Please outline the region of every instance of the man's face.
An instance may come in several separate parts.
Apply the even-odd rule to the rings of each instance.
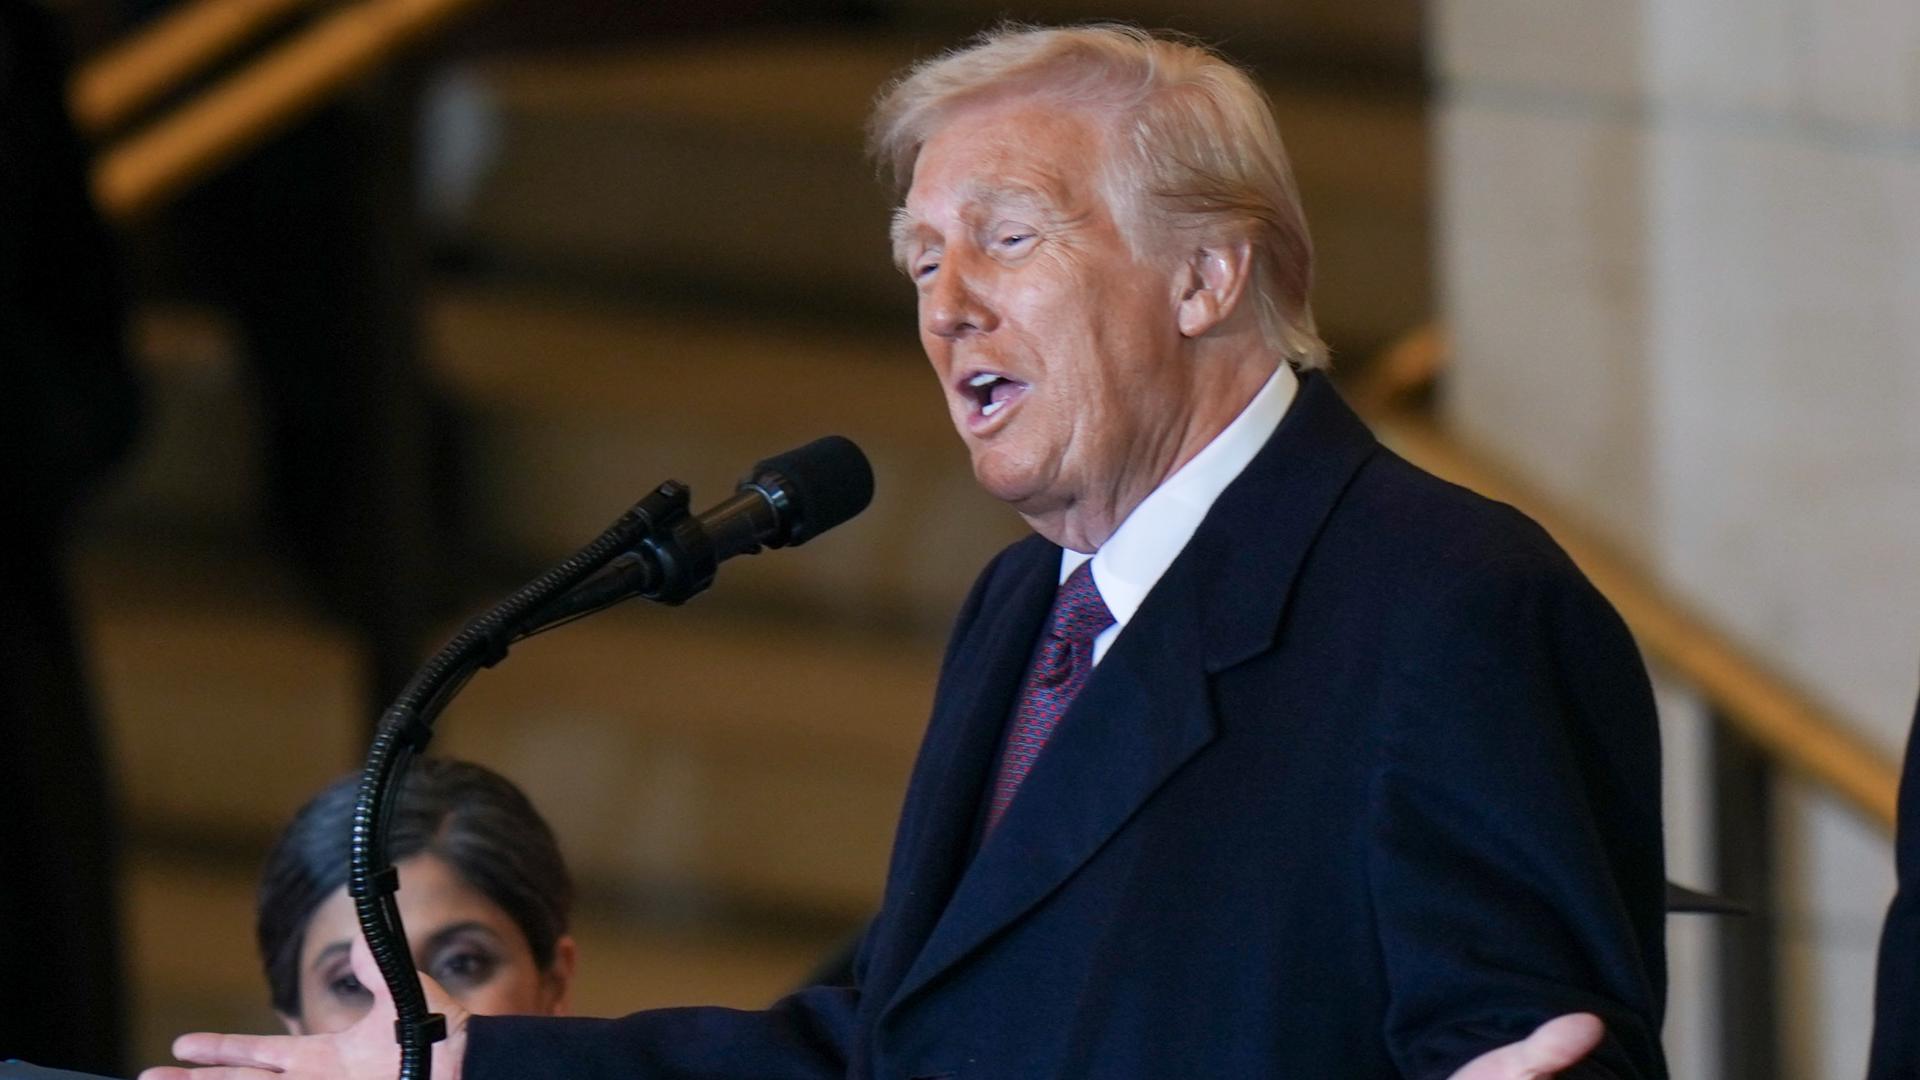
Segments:
[[[960,110],[922,148],[895,232],[896,256],[917,287],[921,342],[944,388],[952,421],[967,445],[978,482],[1055,541],[1087,551],[1103,542],[1129,510],[1169,473],[1188,435],[1197,374],[1183,353],[1175,315],[1179,297],[1178,265],[1155,265],[1136,257],[1097,182],[1107,149],[1104,126],[1083,111],[1015,99]]]

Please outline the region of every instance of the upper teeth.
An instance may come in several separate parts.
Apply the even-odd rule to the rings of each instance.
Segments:
[[[1002,378],[1001,376],[991,373],[980,373],[971,378],[968,382],[969,387],[980,388],[988,386]]]

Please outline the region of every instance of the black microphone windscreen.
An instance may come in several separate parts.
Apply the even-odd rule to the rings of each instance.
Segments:
[[[785,545],[800,544],[851,519],[869,506],[873,493],[873,474],[867,457],[852,441],[840,436],[827,436],[756,464],[748,480],[765,483],[771,473],[785,493],[788,508],[783,515]]]

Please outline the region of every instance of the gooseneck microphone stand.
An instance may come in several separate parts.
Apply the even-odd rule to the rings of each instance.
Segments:
[[[399,884],[388,846],[393,807],[411,761],[432,739],[434,722],[476,670],[499,663],[512,643],[641,592],[669,603],[679,603],[712,581],[715,558],[689,514],[689,489],[669,480],[633,507],[592,542],[491,609],[470,621],[416,673],[381,719],[367,755],[352,818],[348,888],[373,957],[393,997],[396,1011],[395,1036],[401,1049],[400,1080],[428,1080],[431,1074],[431,1045],[447,1037],[445,1016],[430,1011],[408,946],[394,894]],[[618,560],[615,575],[639,588],[585,590],[589,603],[572,598],[575,591]],[[643,549],[648,559],[629,555]]]
[[[352,816],[348,886],[359,922],[395,1006],[395,1037],[401,1051],[399,1080],[430,1080],[432,1044],[447,1038],[445,1017],[429,1012],[394,896],[399,884],[389,845],[392,812],[410,762],[428,746],[436,719],[477,670],[500,663],[513,643],[637,596],[676,606],[710,586],[721,559],[801,543],[856,516],[869,504],[873,490],[872,467],[855,444],[839,436],[829,436],[756,464],[734,495],[696,518],[689,513],[690,489],[672,479],[659,486],[589,544],[466,625],[417,672],[381,718],[366,759]]]

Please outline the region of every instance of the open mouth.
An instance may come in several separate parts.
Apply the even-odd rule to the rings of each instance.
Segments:
[[[975,414],[983,420],[994,417],[1028,389],[1027,384],[995,372],[978,372],[964,381],[963,387],[973,400]]]

